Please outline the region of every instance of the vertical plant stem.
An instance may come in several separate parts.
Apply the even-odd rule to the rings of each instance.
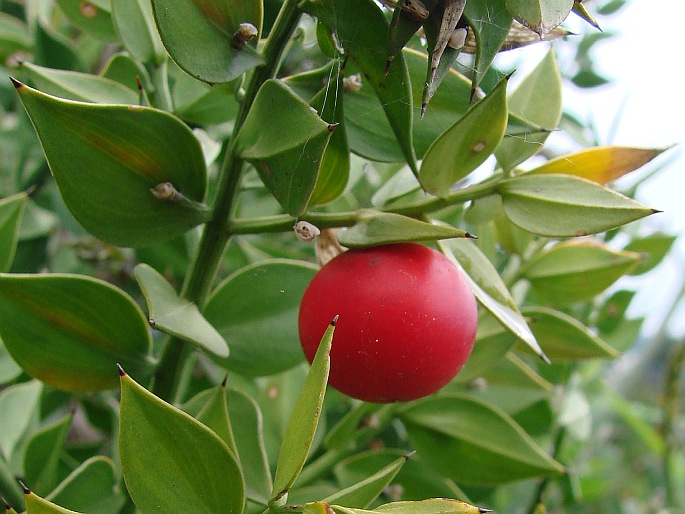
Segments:
[[[23,511],[25,507],[24,495],[17,481],[8,466],[3,457],[0,454],[0,495],[4,497],[9,504],[19,512]]]
[[[681,340],[676,346],[669,357],[663,397],[663,411],[662,432],[665,443],[665,449],[663,457],[663,469],[666,492],[667,507],[680,507],[679,503],[683,499],[678,491],[682,484],[675,483],[676,479],[672,475],[672,466],[678,457],[680,449],[676,432],[676,424],[678,417],[681,400],[681,393],[685,372],[685,340]]]
[[[173,112],[173,104],[168,84],[168,68],[167,61],[163,61],[162,63],[151,65],[148,69],[153,87],[154,87],[154,104],[160,109],[169,112]]]
[[[542,502],[542,498],[550,482],[550,478],[545,478],[539,483],[530,505],[526,512],[529,514],[534,514],[538,506]],[[552,459],[557,460],[562,445],[566,434],[566,430],[565,427],[560,427],[557,431],[553,445]]]
[[[264,82],[276,75],[283,53],[300,18],[296,0],[285,0],[262,52],[266,64],[255,69],[248,82],[243,100],[236,119],[233,132],[217,184],[217,195],[213,210],[212,219],[206,224],[192,265],[181,292],[181,296],[196,303],[199,308],[203,307],[231,236],[226,227],[232,212],[239,187],[244,161],[236,154],[234,144],[236,137],[244,122],[257,93]],[[153,392],[164,399],[174,400],[177,394],[178,379],[182,371],[189,350],[187,344],[178,338],[170,337],[167,341],[155,378]]]

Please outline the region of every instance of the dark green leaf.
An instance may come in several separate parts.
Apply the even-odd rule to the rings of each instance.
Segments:
[[[476,340],[472,353],[462,369],[454,379],[455,383],[468,383],[481,376],[496,366],[504,357],[514,344],[516,340],[515,336],[496,318],[486,311],[479,316]]]
[[[449,226],[432,224],[394,213],[386,213],[369,209],[363,209],[358,212],[355,225],[348,229],[339,233],[339,241],[343,246],[352,247],[366,247],[392,243],[414,241],[429,241],[441,239],[470,237],[467,232]]]
[[[318,269],[316,266],[303,262],[283,259],[260,262],[241,269],[222,282],[208,300],[203,312],[204,316],[219,332],[229,344],[231,354],[228,359],[219,361],[226,369],[249,375],[268,375],[289,369],[304,360],[299,340],[297,325],[297,314],[304,291]]]
[[[132,56],[145,63],[159,63],[164,59],[165,51],[155,25],[151,2],[143,0],[111,0],[111,6],[113,23],[124,46]]]
[[[224,442],[203,424],[158,398],[124,374],[121,378],[121,397],[119,439],[119,452],[122,469],[127,488],[137,507],[143,512],[175,512],[179,509],[195,512],[238,514],[243,512],[245,496],[243,478],[236,460]]]
[[[113,462],[106,457],[96,456],[85,461],[78,467],[49,494],[46,499],[71,509],[88,513],[109,514],[119,514],[125,500],[119,491],[119,478]]]
[[[625,290],[619,290],[610,296],[601,306],[598,311],[598,318],[595,323],[601,334],[613,332],[625,319],[626,311],[636,293],[635,291]]]
[[[33,62],[39,65],[57,69],[80,71],[85,71],[85,67],[77,50],[75,43],[54,29],[49,23],[47,19],[41,18],[37,18],[34,34],[34,41]]]
[[[636,267],[640,259],[639,254],[625,251],[615,251],[599,243],[573,241],[559,244],[538,254],[527,263],[522,271],[522,276],[529,281],[539,295],[556,305],[565,305],[590,299],[603,291],[621,277]]]
[[[625,246],[624,250],[640,254],[641,258],[639,265],[630,273],[633,275],[640,275],[652,270],[661,262],[670,251],[673,244],[678,237],[662,233],[656,233],[640,238],[634,239]]]
[[[191,75],[203,81],[211,83],[228,82],[259,65],[263,64],[263,59],[255,50],[256,42],[252,41],[239,50],[233,46],[233,36],[239,28],[239,23],[248,22],[261,31],[263,12],[262,2],[257,0],[240,1],[218,0],[152,0],[153,11],[161,39],[170,55],[179,66]]]
[[[45,495],[52,491],[58,483],[58,474],[59,460],[64,448],[64,444],[73,416],[69,414],[57,421],[43,428],[34,434],[28,442],[24,455],[24,479],[27,484],[31,484],[31,489],[38,494]]]
[[[110,60],[106,63],[101,72],[100,76],[117,82],[134,91],[138,90],[138,77],[146,89],[152,89],[151,80],[147,71],[139,62],[135,60],[127,53],[123,52],[112,55]]]
[[[424,156],[431,144],[465,114],[471,106],[470,99],[470,91],[471,81],[451,68],[442,79],[442,87],[438,88],[431,100],[430,107],[421,119],[421,96],[428,64],[426,55],[411,49],[406,49],[403,54],[409,70],[412,88],[414,112],[413,121],[413,136],[416,152],[420,159]]]
[[[271,492],[272,479],[264,444],[263,422],[261,410],[256,402],[245,393],[229,387],[226,392],[229,413],[233,432],[242,470],[245,478],[247,496],[263,502],[267,501]]]
[[[540,151],[550,132],[556,129],[562,115],[562,82],[553,50],[550,50],[531,73],[527,75],[518,87],[509,97],[508,104],[510,114],[507,129],[507,133],[495,152],[499,164],[506,170],[511,170],[517,165]]]
[[[577,320],[567,314],[543,307],[530,307],[523,310],[524,315],[529,318],[531,329],[550,359],[556,362],[562,360],[576,360],[594,358],[612,358],[617,356],[618,352],[608,345]]]
[[[330,367],[330,353],[335,327],[335,320],[333,320],[324,333],[308,374],[290,417],[283,440],[277,466],[271,497],[271,501],[281,502],[286,500],[289,491],[303,467],[312,444],[321,413]]]
[[[294,94],[290,88],[277,80],[269,80],[260,89],[235,143],[237,154],[254,165],[264,183],[286,211],[293,216],[299,216],[304,212],[314,189],[324,152],[334,126],[325,122],[312,110],[308,104]]]
[[[425,465],[417,455],[406,462],[391,484],[403,488],[402,498],[409,500],[420,500],[428,497],[465,498],[451,480],[441,476],[436,472]],[[354,455],[337,463],[333,470],[336,479],[342,488],[363,480],[376,470],[389,465],[398,458],[404,456],[403,450],[383,448],[385,449],[365,451]]]
[[[509,32],[512,22],[512,18],[505,6],[505,0],[484,0],[486,1],[467,2],[464,12],[474,33],[476,41],[476,60],[471,89],[476,90],[502,46]]]
[[[487,484],[494,485],[521,479],[540,476],[556,476],[563,472],[562,466],[544,453],[524,431],[505,413],[487,404],[464,395],[453,394],[440,397],[428,398],[412,404],[400,415],[408,431],[410,439],[418,454],[426,456],[426,462],[439,471],[459,483],[482,486]]]
[[[314,1],[308,0],[302,3],[303,10],[315,16],[332,30],[345,52],[345,56],[360,69],[372,87],[386,115],[405,160],[417,175],[418,171],[412,140],[412,91],[407,68],[402,55],[397,55],[385,76],[386,58],[383,51],[378,53],[377,49],[387,47],[388,23],[379,7],[371,0],[330,0]],[[377,101],[374,108],[378,108]]]
[[[27,26],[19,19],[4,12],[0,12],[0,60],[4,63],[9,63],[8,58],[14,54],[15,57],[20,57],[30,52],[32,45],[32,41],[30,33]]]
[[[561,175],[522,175],[499,183],[498,190],[502,198],[506,215],[515,225],[535,234],[553,237],[571,237],[592,234],[611,229],[657,212],[641,204],[614,191],[587,180],[576,177]]]
[[[15,380],[23,371],[14,360],[10,356],[1,340],[0,341],[0,385],[5,385]]]
[[[230,89],[228,84],[210,86],[191,77],[183,72],[179,72],[176,78],[171,92],[174,106],[174,114],[185,120],[194,124],[205,125],[224,123],[235,117],[238,109],[238,104]]]
[[[383,491],[391,482],[410,456],[406,455],[395,460],[380,470],[354,484],[351,485],[327,497],[322,501],[342,506],[363,508],[367,508]]]
[[[387,405],[362,402],[353,408],[334,426],[326,433],[325,445],[328,450],[342,450],[355,446],[360,446],[374,437],[383,426],[389,424],[393,418],[395,409],[392,404]]]
[[[9,460],[32,419],[36,416],[40,407],[40,398],[43,391],[43,384],[36,380],[11,386],[4,389],[0,394],[0,449],[5,461]]]
[[[239,466],[240,460],[237,451],[235,439],[233,433],[228,411],[226,388],[224,384],[210,390],[207,401],[195,417],[199,421],[209,428],[224,442],[231,452]]]
[[[28,198],[26,194],[21,193],[0,200],[0,272],[6,272],[9,270],[13,260],[17,245],[20,225],[22,221],[22,215]]]
[[[66,15],[71,23],[72,23],[81,30],[101,40],[109,42],[117,41],[117,36],[112,23],[110,2],[99,0],[88,1],[74,0],[57,0],[57,4]]]
[[[220,357],[225,358],[229,356],[229,350],[225,340],[202,315],[195,304],[178,296],[176,292],[163,276],[146,264],[139,264],[134,271],[134,275],[140,286],[148,307],[150,324],[158,330],[183,339]]]
[[[207,212],[199,203],[204,197],[206,185],[206,169],[200,145],[188,127],[169,114],[153,109],[135,106],[96,105],[63,100],[41,93],[22,84],[14,83],[39,136],[49,164],[65,202],[78,221],[93,235],[122,246],[139,246],[157,243],[183,233],[206,220]],[[169,182],[180,195],[169,198],[156,198],[150,189]]]
[[[105,282],[88,277],[72,275],[19,275],[1,274],[0,279],[0,334],[9,352],[28,374],[52,386],[69,391],[94,391],[116,387],[116,374],[113,366],[118,362],[141,372],[149,371],[150,336],[145,318],[135,302],[122,291]]]
[[[445,132],[429,147],[422,162],[419,179],[423,187],[428,193],[442,197],[447,196],[455,183],[472,172],[492,154],[501,140],[505,130],[507,118],[506,78],[485,98],[474,105],[467,113]]]
[[[314,190],[309,201],[309,206],[325,204],[334,200],[343,193],[348,182],[350,170],[350,159],[345,124],[343,104],[344,100],[344,86],[340,77],[332,90],[333,85],[329,83],[311,102],[313,106],[320,114],[324,120],[337,125],[331,136],[323,156]]]
[[[390,23],[389,32],[387,58],[387,62],[386,67],[390,66],[395,56],[400,52],[426,21],[429,11],[433,10],[438,0],[427,0],[422,2],[418,2],[410,0],[400,0],[394,10],[392,19]]]
[[[573,84],[581,88],[590,88],[602,86],[610,82],[609,79],[601,75],[592,68],[582,69],[571,78]]]

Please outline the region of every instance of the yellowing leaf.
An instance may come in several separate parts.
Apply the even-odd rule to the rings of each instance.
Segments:
[[[669,148],[644,148],[612,146],[585,149],[574,154],[561,156],[550,161],[530,171],[529,174],[562,174],[571,175],[587,179],[600,184],[606,184],[612,182],[625,175],[640,168]]]

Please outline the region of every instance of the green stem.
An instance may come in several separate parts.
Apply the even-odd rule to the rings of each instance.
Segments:
[[[550,482],[550,478],[545,478],[539,483],[535,494],[527,511],[527,514],[534,514],[538,506],[542,502],[542,498]],[[553,445],[552,459],[557,460],[566,434],[566,428],[561,426],[557,431]]]
[[[190,272],[187,276],[181,292],[181,296],[194,302],[202,309],[232,234],[227,224],[233,210],[241,179],[244,161],[236,154],[234,143],[260,87],[267,80],[275,76],[281,61],[282,54],[300,18],[296,0],[286,0],[280,12],[262,52],[265,64],[255,70],[249,80],[243,100],[235,122],[230,144],[217,183],[218,194],[213,207],[213,217],[206,223]],[[177,338],[171,337],[167,340],[155,378],[153,392],[164,399],[174,399],[177,395],[177,389],[186,358],[190,350],[185,342]]]
[[[168,84],[168,66],[166,60],[158,64],[154,64],[148,67],[148,71],[154,90],[154,105],[159,109],[169,112],[173,112],[173,104]]]
[[[25,508],[24,494],[19,485],[16,479],[5,462],[4,458],[0,454],[0,493],[11,506],[15,508],[18,512],[22,512]]]
[[[382,211],[416,217],[426,213],[434,212],[449,206],[492,195],[495,191],[499,179],[473,185],[454,192],[444,198],[431,198],[381,209]],[[298,218],[287,215],[275,215],[271,216],[230,220],[227,229],[233,234],[248,234],[282,232],[289,231],[298,220]],[[322,213],[312,212],[301,216],[299,220],[307,221],[315,225],[319,228],[327,228],[351,226],[357,222],[359,211],[348,211],[339,213]]]
[[[679,445],[675,427],[678,417],[681,400],[681,393],[685,372],[685,341],[680,341],[672,352],[668,361],[667,373],[664,390],[662,432],[666,444],[663,459],[663,468],[667,505],[671,507],[678,507],[682,499],[678,491],[682,485],[677,484],[672,472],[672,468],[679,456]]]

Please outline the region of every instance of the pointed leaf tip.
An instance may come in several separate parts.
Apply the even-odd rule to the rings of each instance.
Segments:
[[[493,512],[493,510],[489,509],[482,508],[478,508],[478,511],[482,514],[488,513],[489,512]]]
[[[18,89],[24,86],[24,84],[13,77],[10,76],[9,78],[16,89]]]
[[[408,460],[416,454],[416,450],[412,450],[404,455],[403,457],[405,460],[406,461]]]
[[[538,355],[545,364],[550,365],[552,364],[551,360],[549,359],[545,353],[541,351]]]
[[[25,495],[27,495],[31,494],[31,490],[20,480],[18,480],[19,484],[23,491]]]
[[[120,377],[122,377],[126,375],[126,373],[123,368],[119,363],[116,364]]]
[[[1,500],[4,505],[6,511],[9,511],[11,507],[10,506],[4,497],[0,497]]]
[[[331,322],[330,325],[334,327],[336,326],[339,316],[340,315],[335,315],[335,316]]]
[[[221,384],[221,387],[224,388],[226,387],[228,377],[228,373],[227,372]]]

